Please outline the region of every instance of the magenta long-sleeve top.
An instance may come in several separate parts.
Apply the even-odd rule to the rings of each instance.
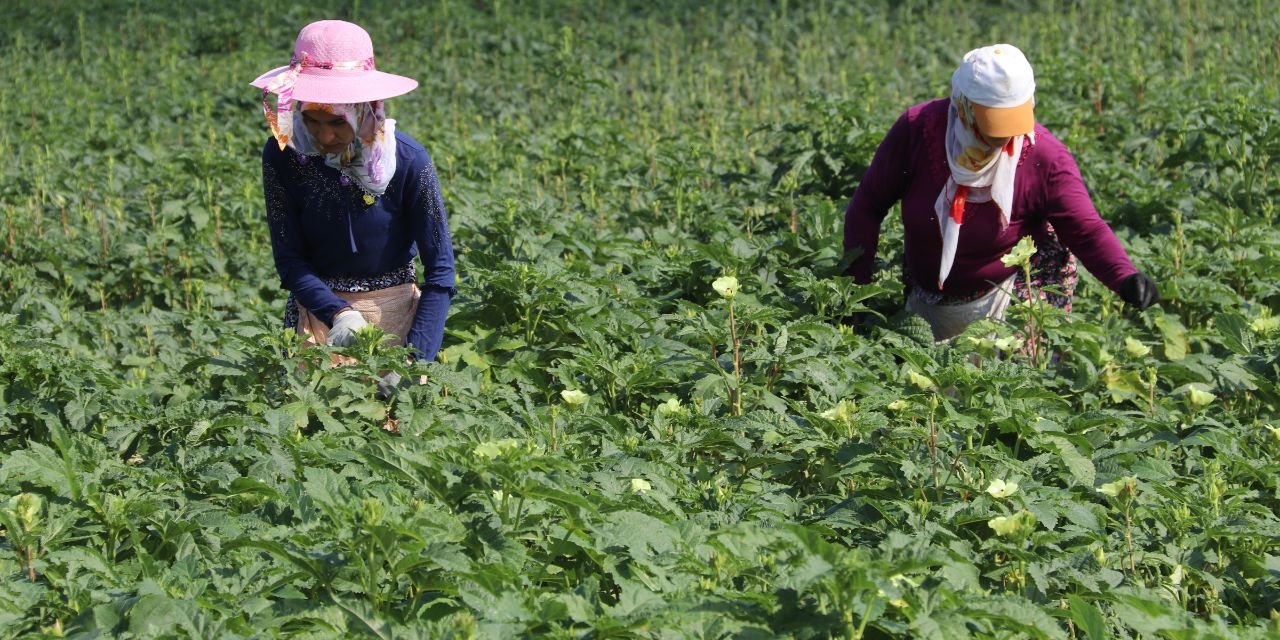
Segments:
[[[1116,293],[1122,281],[1137,272],[1117,237],[1095,209],[1072,155],[1061,142],[1039,123],[1035,125],[1035,143],[1026,142],[1015,175],[1011,222],[1002,231],[998,211],[993,202],[967,203],[953,266],[943,291],[948,295],[962,295],[985,290],[1009,277],[1014,271],[999,261],[1023,236],[1030,235],[1038,241],[1046,237],[1048,222],[1059,238],[1095,277]],[[863,253],[849,266],[856,283],[870,283],[882,221],[893,204],[901,200],[906,271],[912,283],[936,294],[942,241],[934,204],[950,173],[944,152],[948,98],[911,106],[896,122],[880,144],[845,213],[844,250],[863,248]]]

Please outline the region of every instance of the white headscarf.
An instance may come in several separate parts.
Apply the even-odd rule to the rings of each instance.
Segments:
[[[994,201],[1000,216],[1000,227],[1002,231],[1010,222],[1015,174],[1026,139],[1034,144],[1034,131],[1024,135],[1013,136],[1003,148],[992,148],[977,134],[971,101],[954,86],[948,113],[946,136],[946,153],[950,174],[935,203],[935,210],[942,236],[942,250],[937,288],[941,291],[954,262],[966,202],[981,203]]]
[[[330,104],[302,102],[293,112],[293,134],[286,143],[299,153],[306,155],[323,155],[307,128],[302,113],[307,110],[319,110],[343,117],[355,133],[351,144],[340,154],[323,154],[325,163],[329,166],[339,170],[360,184],[364,190],[375,196],[383,195],[395,171],[396,163],[395,120],[386,119],[382,101],[375,101],[351,104]]]

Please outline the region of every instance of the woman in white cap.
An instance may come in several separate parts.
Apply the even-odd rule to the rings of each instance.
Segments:
[[[262,152],[263,184],[273,255],[282,286],[289,291],[284,323],[315,341],[343,347],[353,343],[355,331],[372,322],[396,336],[420,358],[433,360],[441,344],[446,315],[455,286],[454,257],[446,213],[433,163],[423,146],[401,131],[385,115],[384,100],[414,90],[416,80],[376,70],[371,39],[361,26],[328,19],[305,26],[298,35],[290,64],[267,72],[251,83],[263,91],[263,107],[272,135]],[[415,254],[421,261],[425,275],[419,287],[414,262]],[[278,95],[274,112],[267,98]]]
[[[904,231],[907,308],[930,322],[936,340],[953,338],[971,322],[982,317],[1002,318],[1012,294],[1026,300],[1029,291],[1020,271],[1000,261],[1022,237],[1033,236],[1038,249],[1032,260],[1032,284],[1050,303],[1069,311],[1076,279],[1075,256],[1099,280],[1132,306],[1143,310],[1160,299],[1155,283],[1136,269],[1110,227],[1098,215],[1070,151],[1046,129],[1034,121],[1034,74],[1022,52],[1012,45],[1001,44],[970,50],[952,76],[952,97],[912,106],[898,119],[879,146],[845,213],[844,251],[860,251],[848,270],[859,284],[871,281],[881,223],[891,206],[900,201]]]

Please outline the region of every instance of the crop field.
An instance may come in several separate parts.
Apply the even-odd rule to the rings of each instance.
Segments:
[[[0,37],[0,335],[0,637],[191,638],[1276,638],[1280,632],[1280,12],[1272,0],[933,2],[361,1],[6,1]],[[1099,208],[1141,269],[1161,284],[1162,303],[1138,314],[1084,271],[1072,313],[1025,303],[947,344],[933,344],[923,321],[901,314],[901,222],[886,218],[878,281],[861,287],[840,276],[843,211],[883,134],[907,106],[949,94],[949,76],[964,51],[997,41],[1021,46],[1037,71],[1037,118],[1072,149]],[[438,361],[406,366],[405,352],[368,337],[343,351],[360,362],[333,368],[328,347],[307,349],[280,323],[285,297],[272,264],[261,189],[260,151],[268,135],[253,77],[287,61],[298,28],[322,17],[355,20],[372,34],[380,68],[419,79],[417,91],[388,102],[388,115],[427,147],[439,170],[457,251],[459,282]],[[376,373],[387,368],[426,379],[386,403],[374,396]],[[855,330],[841,321],[857,311],[880,315]],[[726,276],[739,283],[731,298],[712,285]]]

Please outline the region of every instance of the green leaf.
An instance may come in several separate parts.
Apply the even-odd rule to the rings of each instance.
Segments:
[[[1254,344],[1253,332],[1250,328],[1248,320],[1239,314],[1229,313],[1217,316],[1214,320],[1224,345],[1239,355],[1246,355],[1252,351]]]
[[[129,628],[131,632],[143,637],[155,637],[167,634],[177,628],[181,628],[191,637],[199,637],[200,633],[192,621],[196,608],[195,601],[180,600],[158,595],[144,595],[128,611]]]
[[[612,547],[622,547],[628,550],[633,557],[641,561],[648,561],[654,553],[666,553],[675,549],[678,536],[676,531],[668,524],[652,516],[636,511],[620,511],[605,515],[606,525],[597,528],[597,544],[600,551],[605,552]]]
[[[13,452],[0,468],[0,486],[8,486],[12,483],[25,482],[53,490],[57,496],[71,496],[71,483],[66,475],[68,471],[62,457],[54,450],[46,445],[32,441],[27,449]]]
[[[1072,593],[1068,598],[1071,618],[1079,630],[1087,640],[1106,640],[1110,637],[1106,629],[1104,618],[1095,606]]]
[[[1096,477],[1096,468],[1091,459],[1081,454],[1072,442],[1065,437],[1052,435],[1046,435],[1043,440],[1057,450],[1064,465],[1078,484],[1087,487],[1093,487]]]
[[[1015,597],[997,598],[978,599],[970,604],[971,615],[993,618],[995,627],[1003,631],[1010,631],[1017,629],[1033,633],[1037,637],[1055,639],[1065,639],[1067,635],[1052,616],[1047,614],[1042,608],[1027,600]]]
[[[1123,621],[1126,626],[1145,636],[1152,637],[1159,636],[1162,632],[1183,627],[1180,613],[1172,603],[1130,592],[1114,593],[1114,612],[1117,618]]]
[[[1188,352],[1188,342],[1186,330],[1177,316],[1167,313],[1156,317],[1155,322],[1161,333],[1164,341],[1164,349],[1165,357],[1170,360],[1180,360],[1186,357]]]
[[[346,480],[330,470],[312,467],[307,467],[304,471],[305,479],[303,485],[309,497],[318,504],[333,510],[341,511],[347,508],[352,504],[354,499],[346,485]]]

